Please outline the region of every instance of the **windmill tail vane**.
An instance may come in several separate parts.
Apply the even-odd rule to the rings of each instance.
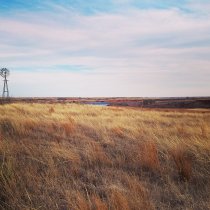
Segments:
[[[4,82],[3,86],[3,90],[2,97],[4,98],[8,98],[9,97],[9,93],[8,82],[7,78],[9,75],[9,70],[6,68],[1,68],[0,71],[0,76],[1,76],[5,79],[3,80]]]

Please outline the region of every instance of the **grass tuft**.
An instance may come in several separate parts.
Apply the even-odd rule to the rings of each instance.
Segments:
[[[176,165],[180,179],[181,180],[186,181],[190,181],[190,180],[192,177],[192,159],[189,155],[187,150],[184,145],[182,148],[181,146],[177,146],[176,148],[171,151],[171,154]]]

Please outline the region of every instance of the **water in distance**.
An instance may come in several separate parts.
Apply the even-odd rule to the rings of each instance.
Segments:
[[[106,102],[101,101],[103,102],[99,101],[94,101],[96,102],[85,102],[85,104],[92,105],[104,106],[108,106],[110,104]]]

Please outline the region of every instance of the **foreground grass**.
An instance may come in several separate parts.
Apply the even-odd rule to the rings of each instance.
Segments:
[[[12,104],[0,106],[0,209],[46,209],[99,210],[174,209],[210,209],[210,113],[197,111],[190,112],[160,111],[106,107],[95,107],[86,105],[36,104]]]

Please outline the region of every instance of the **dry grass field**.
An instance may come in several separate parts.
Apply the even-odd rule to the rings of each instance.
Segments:
[[[31,104],[17,103],[0,106],[0,209],[29,210],[36,210],[41,209],[52,210],[56,209],[63,210],[119,210],[186,209],[203,210],[210,209],[210,112],[201,110],[185,111],[174,110],[168,111],[110,107],[105,107],[71,104]]]

